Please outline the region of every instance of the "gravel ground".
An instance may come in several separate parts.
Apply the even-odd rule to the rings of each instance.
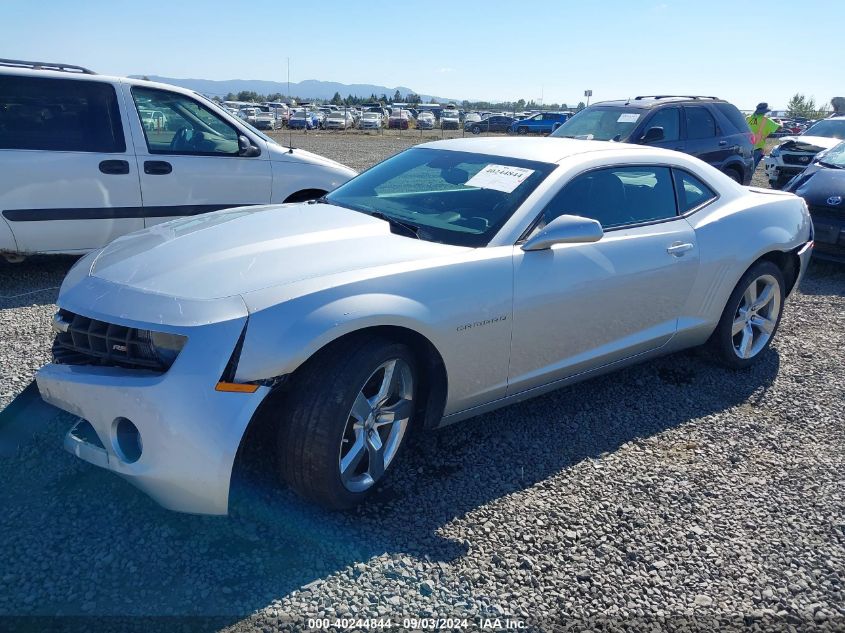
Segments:
[[[792,630],[845,630],[845,354],[845,267],[814,263],[800,289],[790,299],[774,346],[752,371],[728,373],[696,352],[674,355],[495,412],[417,439],[377,497],[351,514],[326,514],[275,487],[259,453],[256,467],[239,467],[230,518],[188,516],[165,511],[121,479],[67,455],[60,446],[71,419],[63,414],[35,425],[33,436],[10,455],[0,458],[0,629],[43,630],[46,620],[7,620],[1,616],[84,616],[71,622],[91,630],[155,630],[174,623],[203,630],[262,631],[305,628],[309,617],[389,618],[401,629],[404,617],[467,617],[470,630],[484,623],[482,619],[509,616],[540,630],[647,630],[670,629],[775,631]],[[56,289],[72,258],[34,258],[18,266],[0,264],[0,405],[5,405],[47,360]],[[411,142],[374,135],[358,142],[318,133],[302,137],[298,145],[362,168]],[[119,620],[105,616],[174,616],[216,616],[209,620]]]

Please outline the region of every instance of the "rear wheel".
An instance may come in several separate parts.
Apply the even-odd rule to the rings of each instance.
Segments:
[[[734,167],[729,167],[724,170],[724,172],[726,175],[739,184],[743,184],[742,174]]]
[[[519,127],[517,130],[517,134],[521,135],[525,135],[529,132],[528,131],[527,127]]]
[[[315,356],[295,379],[285,406],[285,417],[278,436],[281,476],[293,490],[306,499],[330,509],[347,509],[363,501],[384,476],[404,445],[412,421],[417,383],[415,359],[407,346],[375,337],[352,337]]]
[[[753,265],[742,277],[730,297],[717,327],[710,340],[711,347],[720,361],[728,367],[739,369],[747,367],[754,363],[771,342],[775,335],[780,321],[785,293],[785,284],[781,270],[774,263],[767,261],[760,261]]]

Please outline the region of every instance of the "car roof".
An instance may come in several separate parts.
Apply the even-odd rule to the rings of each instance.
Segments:
[[[115,83],[123,83],[131,85],[162,89],[191,95],[200,94],[196,91],[176,85],[133,78],[98,74],[90,71],[86,72],[73,72],[43,68],[34,69],[32,68],[10,67],[0,65],[0,75],[9,75],[81,81],[89,81]]]
[[[549,163],[558,163],[572,155],[605,151],[629,151],[634,154],[647,151],[666,156],[674,156],[676,152],[638,145],[603,141],[593,141],[551,137],[530,138],[520,137],[483,137],[481,138],[465,138],[435,141],[422,144],[417,147],[502,156],[525,160],[530,160]]]
[[[715,97],[701,96],[684,96],[658,95],[656,96],[639,96],[623,100],[611,100],[593,103],[593,106],[622,107],[627,107],[641,109],[650,109],[667,104],[692,103],[700,104],[703,103],[727,103],[723,100]]]

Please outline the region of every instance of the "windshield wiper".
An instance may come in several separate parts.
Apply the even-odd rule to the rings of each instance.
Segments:
[[[839,165],[827,162],[823,160],[818,160],[817,163],[825,167],[837,169],[845,169],[845,166],[841,165]]]
[[[422,239],[419,234],[420,227],[416,226],[412,224],[403,222],[378,211],[368,213],[373,217],[387,221],[392,226],[401,228],[412,236],[418,239]]]

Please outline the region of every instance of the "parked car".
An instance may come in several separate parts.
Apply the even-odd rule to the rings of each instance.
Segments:
[[[814,257],[845,263],[845,142],[841,142],[835,146],[817,155],[812,163],[800,174],[791,179],[783,189],[803,198],[808,205],[814,228]]]
[[[273,130],[279,127],[279,121],[274,113],[268,110],[263,110],[259,109],[256,114],[253,124],[256,128],[264,130]]]
[[[595,140],[606,140],[641,144],[684,152],[700,158],[742,184],[750,184],[754,169],[752,135],[745,118],[735,106],[723,100],[712,97],[658,96],[641,96],[630,100],[601,102],[590,106],[575,115],[557,129],[551,136]]]
[[[21,399],[38,397],[79,417],[64,444],[76,456],[118,474],[168,508],[193,513],[226,514],[233,463],[248,427],[254,423],[274,434],[283,480],[301,496],[330,508],[347,508],[361,502],[392,468],[411,429],[426,432],[575,382],[670,352],[707,343],[727,368],[746,368],[761,358],[776,333],[788,294],[799,283],[812,251],[812,225],[804,202],[792,194],[748,189],[692,156],[663,149],[561,139],[472,139],[433,142],[411,148],[373,167],[313,204],[234,209],[195,219],[178,220],[128,236],[80,260],[69,272],[58,295],[52,362],[37,372],[37,388],[25,389]]]
[[[780,144],[771,150],[770,154],[764,158],[766,172],[770,185],[774,188],[780,188],[794,176],[804,170],[818,153],[838,145],[840,141],[845,140],[845,116],[836,116],[816,122],[800,135],[783,137]]]
[[[381,129],[383,126],[383,117],[380,112],[372,111],[364,111],[361,116],[358,123],[358,128],[363,130],[366,129]]]
[[[435,128],[436,123],[436,119],[433,113],[428,111],[424,111],[419,113],[417,120],[417,125],[419,129],[430,130]]]
[[[470,112],[465,115],[464,122],[465,124],[470,123],[481,121],[483,117],[479,113],[475,112]]]
[[[478,134],[484,132],[507,132],[516,119],[502,115],[493,115],[479,121],[465,123],[464,129],[474,134]]]
[[[251,125],[255,125],[256,123],[258,113],[258,109],[254,107],[247,107],[241,108],[238,112],[238,116],[243,120],[251,124]]]
[[[139,108],[138,111],[145,129],[149,131],[161,131],[167,128],[167,118],[161,111],[155,110],[143,109]]]
[[[440,119],[440,127],[444,130],[459,130],[461,126],[460,121],[460,114],[458,110],[450,109],[445,109],[441,112]]]
[[[523,119],[512,122],[508,131],[513,134],[521,134],[521,135],[534,133],[539,134],[550,134],[555,128],[557,124],[563,124],[569,117],[569,113],[553,112],[540,112]]]
[[[320,120],[318,114],[314,111],[296,110],[291,116],[288,122],[288,127],[292,129],[306,129],[308,130],[320,128]]]
[[[347,129],[354,126],[354,121],[352,115],[346,112],[340,111],[333,111],[326,119],[324,125],[325,129]]]
[[[407,110],[394,109],[391,113],[388,122],[388,129],[408,129],[412,126],[413,118],[410,112]]]
[[[67,65],[31,64],[30,68],[13,67],[0,62],[0,254],[17,261],[27,254],[47,253],[81,254],[101,247],[119,236],[181,216],[191,216],[229,207],[294,201],[318,197],[350,178],[355,172],[333,161],[298,149],[291,152],[198,93],[166,84],[102,75]],[[141,111],[163,113],[162,128],[143,124]]]

